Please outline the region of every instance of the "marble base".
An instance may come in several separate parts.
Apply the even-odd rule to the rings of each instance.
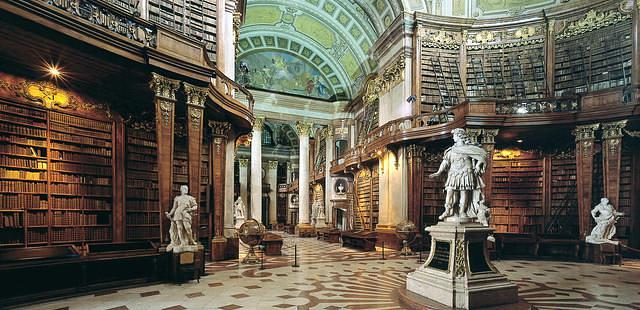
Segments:
[[[169,252],[177,253],[188,252],[197,252],[199,247],[199,245],[195,244],[197,245],[188,245],[170,246],[172,245],[167,246],[166,251]]]
[[[459,221],[446,221],[427,228],[432,238],[430,255],[426,263],[413,272],[407,275],[406,288],[407,290],[450,307],[467,309],[502,305],[516,303],[518,299],[518,287],[497,271],[490,261],[487,251],[487,237],[492,229],[473,222]]]
[[[307,223],[301,223],[296,226],[295,231],[296,235],[300,237],[314,237],[315,235],[315,228],[311,225]]]
[[[235,228],[238,229],[239,229],[242,224],[244,224],[245,220],[245,218],[243,217],[239,217],[235,219]]]
[[[323,228],[327,227],[326,222],[325,224],[326,218],[322,217],[323,218],[318,218],[316,219],[315,228]]]
[[[211,260],[214,261],[221,261],[226,259],[226,245],[227,239],[224,237],[216,237],[211,240]]]

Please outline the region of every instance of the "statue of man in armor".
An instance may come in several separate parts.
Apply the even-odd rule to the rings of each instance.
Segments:
[[[175,197],[173,206],[170,212],[165,212],[165,215],[171,220],[170,235],[171,242],[168,248],[170,250],[177,246],[195,245],[196,243],[192,230],[192,212],[196,210],[198,206],[194,197],[188,194],[188,185],[183,185],[180,187],[181,195]]]
[[[487,152],[480,146],[472,142],[463,128],[457,128],[452,130],[454,145],[445,151],[442,162],[437,172],[428,176],[435,179],[448,169],[447,179],[445,185],[446,196],[445,203],[445,210],[439,217],[440,220],[453,216],[460,218],[477,218],[478,212],[483,212],[486,208],[482,203],[484,200],[482,192],[484,185],[481,177],[485,170],[487,158]]]

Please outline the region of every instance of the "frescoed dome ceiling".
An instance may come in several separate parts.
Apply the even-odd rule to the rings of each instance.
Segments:
[[[238,45],[236,80],[255,89],[261,89],[330,100],[351,99],[360,89],[366,75],[375,70],[377,64],[369,56],[369,51],[376,40],[402,10],[400,0],[248,0],[244,25],[240,29]]]

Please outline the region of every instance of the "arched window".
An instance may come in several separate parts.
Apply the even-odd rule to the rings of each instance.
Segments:
[[[266,126],[264,126],[264,128],[262,132],[262,145],[265,146],[273,146],[273,134],[271,130],[271,129]]]

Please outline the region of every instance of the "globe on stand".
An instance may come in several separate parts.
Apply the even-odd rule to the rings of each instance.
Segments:
[[[254,219],[248,219],[242,224],[238,230],[238,235],[241,241],[249,246],[249,252],[242,261],[242,263],[254,264],[261,261],[255,253],[254,247],[261,243],[266,233],[266,229],[264,225]]]
[[[396,236],[401,240],[402,240],[403,246],[401,251],[401,255],[412,255],[413,253],[409,245],[412,241],[413,242],[416,236],[416,227],[414,223],[408,220],[405,220],[397,225],[395,232]]]

